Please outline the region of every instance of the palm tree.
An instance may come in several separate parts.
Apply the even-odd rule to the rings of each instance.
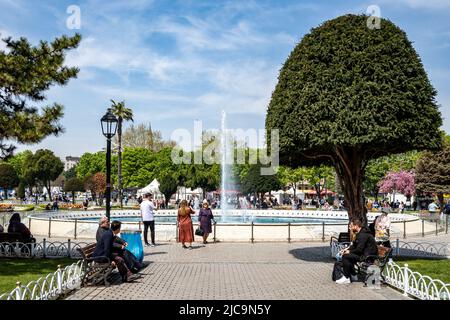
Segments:
[[[117,103],[113,100],[111,100],[112,103],[111,108],[113,113],[118,119],[118,126],[117,130],[118,136],[118,183],[119,195],[120,207],[123,208],[122,183],[122,166],[121,168],[122,162],[122,147],[121,149],[122,141],[122,122],[125,121],[129,121],[129,120],[133,121],[133,112],[131,108],[127,108],[124,101]]]

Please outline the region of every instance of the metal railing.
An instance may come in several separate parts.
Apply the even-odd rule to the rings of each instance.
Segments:
[[[409,242],[401,241],[397,239],[393,242],[391,244],[393,251],[393,256],[413,257],[436,258],[450,258],[450,245],[446,243],[439,243],[419,242],[415,241]]]
[[[391,242],[392,251],[392,255],[399,257],[410,257],[415,258],[419,257],[424,258],[450,258],[450,245],[446,243],[438,243],[418,242],[414,241],[410,242],[402,241],[397,238],[396,240]],[[336,254],[341,250],[349,246],[351,242],[339,242],[335,239],[330,241],[330,247],[331,257],[336,257]]]
[[[78,249],[86,246],[90,243],[80,242],[72,242],[69,238],[67,242],[50,242],[43,238],[43,241],[38,243],[7,242],[0,243],[0,257],[13,258],[11,257],[28,258],[60,258],[65,257],[77,259],[82,257]]]
[[[450,284],[447,284],[440,280],[431,278],[431,277],[423,275],[418,272],[415,272],[408,268],[408,264],[406,264],[402,267],[390,260],[382,272],[386,283],[391,286],[403,291],[403,296],[411,296],[423,300],[450,300]]]
[[[326,232],[326,228],[332,226],[347,226],[347,221],[340,223],[329,223],[325,222],[319,223],[255,223],[253,221],[249,223],[235,223],[231,224],[225,223],[218,223],[217,226],[221,228],[236,226],[250,228],[248,241],[252,242],[264,240],[255,238],[255,229],[265,227],[286,227],[286,241],[289,242],[296,240],[294,231],[296,227],[321,227],[321,234],[317,233],[316,239],[325,242],[328,236],[337,235],[338,232]],[[408,233],[408,224],[420,221],[418,216],[413,220],[399,219],[392,221],[392,224],[397,226],[398,231],[394,234],[405,239],[416,236],[437,235],[440,233],[448,233],[449,216],[445,214],[445,220],[425,219],[421,219],[421,233],[418,229],[416,233]],[[54,223],[59,223],[63,221],[68,224],[73,224],[73,238],[76,240],[79,235],[79,225],[82,219],[98,216],[98,213],[92,212],[82,212],[75,215],[70,214],[69,220],[63,220],[63,215],[57,215],[46,218],[40,218],[32,217],[32,219],[37,219],[43,222],[45,221],[49,224],[42,231],[46,230],[45,236],[49,238],[55,236]],[[344,214],[340,212],[328,212],[324,213],[319,212],[307,217],[340,217]],[[122,216],[132,217],[137,214],[134,212],[122,212]],[[126,225],[137,225],[141,230],[141,222],[125,222]],[[429,224],[428,229],[425,233],[425,221],[433,222],[433,229]],[[285,213],[281,211],[272,215],[275,217],[283,217]],[[216,228],[214,228],[214,237],[215,241],[219,240]],[[175,240],[178,236],[178,226],[175,222]],[[174,224],[172,223],[162,222],[161,225]],[[299,240],[306,240],[311,238],[297,238]],[[300,213],[306,216],[307,213]],[[120,213],[114,213],[117,215]]]
[[[0,296],[0,300],[53,300],[64,296],[75,289],[80,288],[85,272],[83,261],[81,260],[68,266],[63,269],[59,265],[57,271],[56,271],[38,279],[38,280],[29,282],[28,284],[24,286],[19,282],[16,283],[16,288],[9,293],[1,294]]]

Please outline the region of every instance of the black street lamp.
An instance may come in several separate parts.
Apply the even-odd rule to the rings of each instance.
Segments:
[[[115,135],[117,127],[118,119],[114,115],[111,110],[111,108],[108,108],[107,112],[101,119],[102,133],[107,139],[106,164],[106,215],[109,221],[110,217],[110,213],[111,207],[110,209],[111,197],[111,138]]]

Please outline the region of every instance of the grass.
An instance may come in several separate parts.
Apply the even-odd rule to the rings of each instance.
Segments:
[[[393,260],[398,264],[403,267],[406,262],[409,268],[413,271],[419,272],[423,275],[426,275],[434,279],[438,279],[446,283],[450,283],[450,259],[444,259],[440,260],[432,259],[416,259],[410,258],[398,257]]]
[[[0,294],[8,293],[14,289],[17,281],[21,281],[22,285],[27,285],[30,281],[37,280],[41,277],[56,271],[59,265],[64,267],[76,262],[77,260],[67,258],[49,259],[24,259],[16,258],[10,259],[0,258]]]

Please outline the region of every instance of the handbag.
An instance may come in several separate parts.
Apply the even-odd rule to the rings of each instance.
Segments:
[[[203,236],[204,234],[203,230],[199,227],[195,230],[195,235],[199,236]]]

